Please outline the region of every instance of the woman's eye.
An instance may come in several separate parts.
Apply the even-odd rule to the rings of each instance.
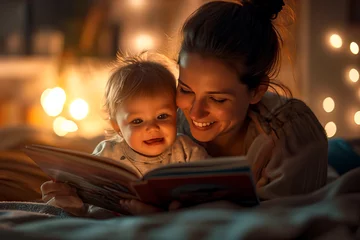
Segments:
[[[166,119],[170,116],[167,114],[162,114],[157,117],[159,119]]]
[[[218,103],[222,103],[226,101],[228,99],[222,99],[218,98],[210,97],[212,100]]]
[[[179,91],[182,93],[187,94],[193,93],[191,91],[187,90],[182,87],[179,87]]]
[[[141,119],[135,119],[130,122],[133,124],[139,124],[143,122]]]

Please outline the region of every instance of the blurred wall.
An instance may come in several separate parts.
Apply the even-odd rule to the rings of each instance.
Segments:
[[[301,0],[299,5],[298,30],[297,29],[298,57],[297,76],[300,81],[304,99],[314,111],[321,123],[325,126],[330,122],[335,123],[328,125],[328,131],[335,132],[331,126],[336,125],[336,131],[334,137],[344,137],[351,138],[360,136],[360,126],[355,123],[354,118],[355,113],[360,110],[360,81],[354,82],[349,80],[348,73],[351,68],[355,68],[360,71],[359,54],[355,55],[351,53],[349,47],[350,43],[354,41],[360,44],[360,22],[355,22],[351,20],[351,11],[356,14],[360,14],[360,4],[352,5],[357,1],[344,0],[340,1],[312,0]],[[339,34],[343,42],[341,48],[334,48],[329,43],[329,37],[333,34]],[[323,109],[323,99],[330,97],[335,101],[335,108],[332,112],[328,113]]]

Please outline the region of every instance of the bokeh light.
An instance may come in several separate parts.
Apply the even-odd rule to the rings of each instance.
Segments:
[[[151,36],[147,34],[140,34],[136,36],[135,41],[135,47],[137,51],[151,50],[152,49],[155,47],[155,42],[152,36]]]
[[[330,37],[329,41],[332,47],[333,46],[335,48],[340,48],[342,45],[342,38],[337,34],[332,34]]]
[[[328,122],[325,126],[325,130],[327,134],[328,138],[329,138],[333,137],[336,134],[337,128],[336,124],[333,122]]]
[[[53,129],[55,133],[59,136],[64,136],[70,132],[76,132],[78,129],[78,127],[76,123],[61,116],[58,116],[53,122]]]
[[[353,82],[355,83],[356,82],[359,80],[359,72],[355,69],[354,68],[350,70],[349,73],[349,79]]]
[[[333,111],[335,107],[335,103],[333,99],[330,97],[328,97],[324,99],[323,103],[323,107],[325,111],[329,113]]]
[[[69,107],[69,111],[72,117],[77,120],[81,120],[83,119],[88,115],[89,109],[88,103],[84,100],[80,98],[78,98],[71,103]]]
[[[58,87],[51,89],[47,89],[42,93],[41,98],[41,104],[45,112],[50,116],[56,116],[60,114],[62,112],[64,104],[66,100],[66,96],[65,92],[62,88]]]
[[[355,55],[357,55],[359,52],[359,47],[357,43],[355,42],[351,42],[350,47],[350,51]]]
[[[354,120],[357,125],[360,125],[360,111],[357,111],[354,115]]]

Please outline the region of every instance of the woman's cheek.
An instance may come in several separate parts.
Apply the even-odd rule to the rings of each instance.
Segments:
[[[191,102],[189,98],[185,96],[181,95],[180,96],[179,92],[176,98],[176,103],[177,107],[181,108],[179,109],[184,109],[189,108],[189,107],[191,104]]]
[[[235,117],[237,111],[230,107],[222,106],[223,107],[218,106],[220,107],[213,107],[211,111],[211,114],[216,116],[219,120],[229,120]]]

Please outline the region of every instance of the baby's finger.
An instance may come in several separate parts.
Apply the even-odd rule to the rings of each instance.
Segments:
[[[67,212],[77,216],[83,215],[85,210],[84,204],[82,200],[79,197],[75,196],[57,196],[53,198],[46,204],[61,208]]]
[[[47,202],[52,198],[58,196],[77,196],[75,188],[70,188],[70,187],[68,188],[60,189],[60,191],[54,191],[46,193],[42,192],[42,198],[43,202]]]

